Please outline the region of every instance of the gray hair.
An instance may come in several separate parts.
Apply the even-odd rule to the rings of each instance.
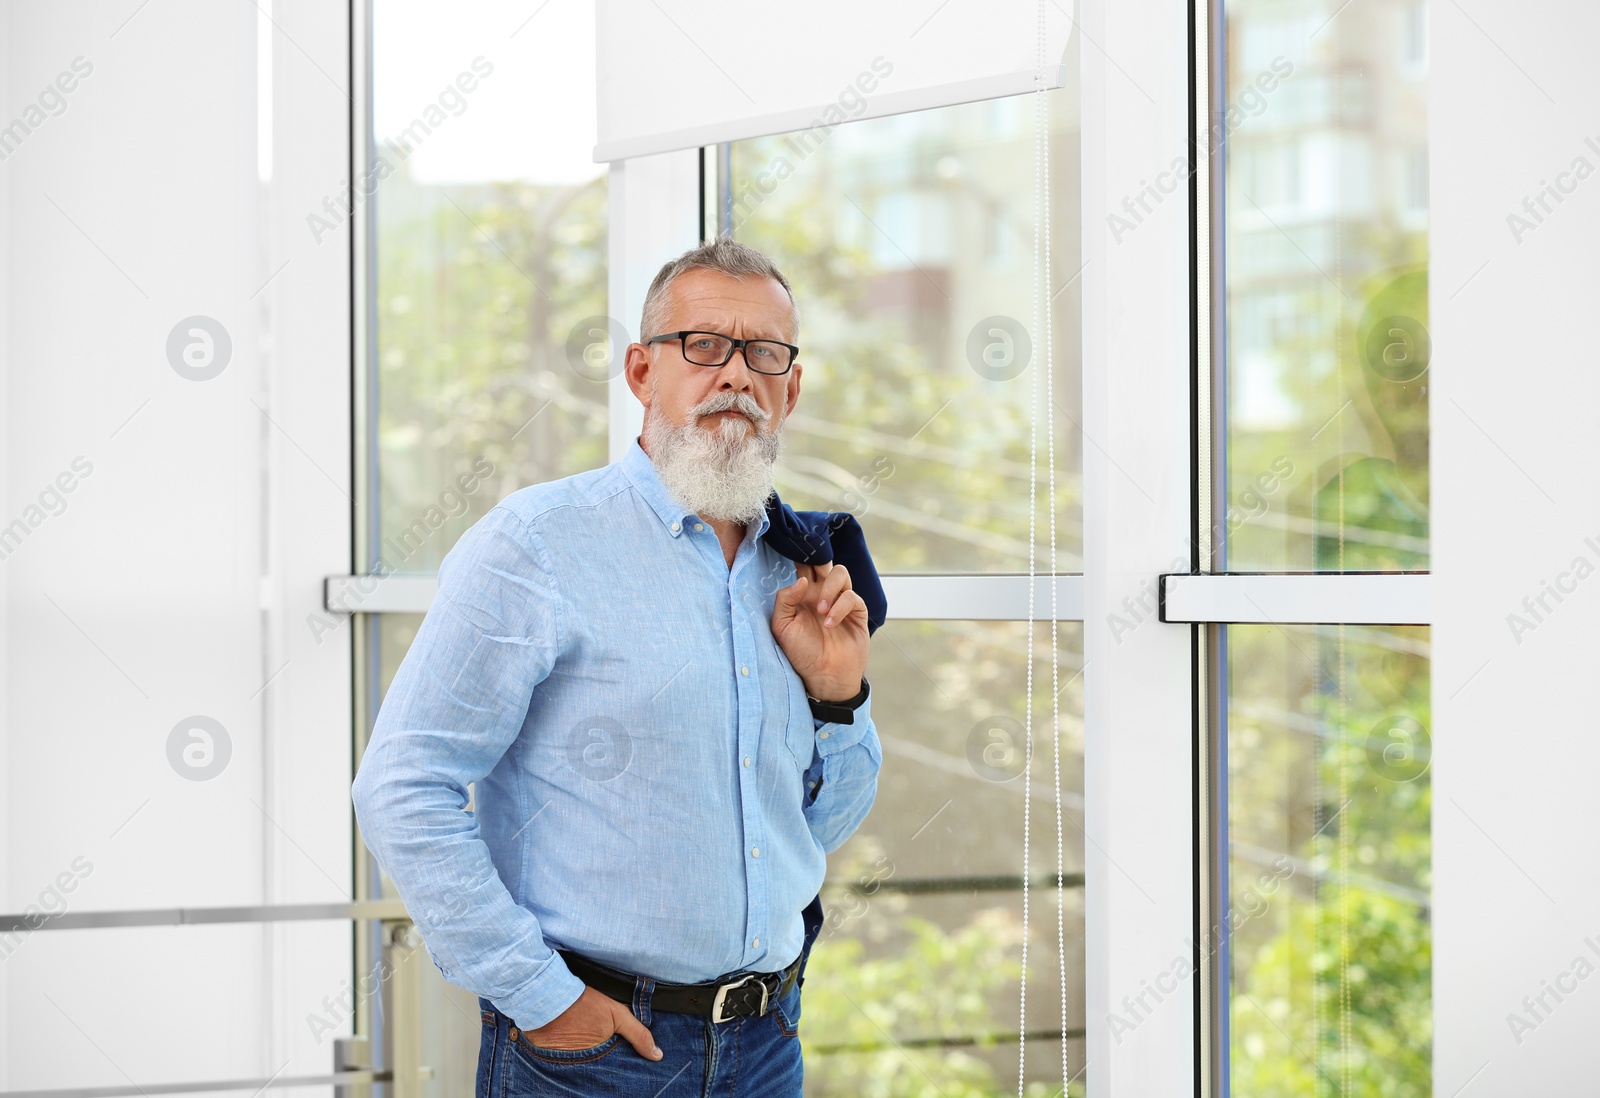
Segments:
[[[758,250],[727,237],[719,237],[691,249],[662,267],[648,289],[642,310],[640,336],[641,343],[661,334],[667,322],[668,290],[678,277],[692,270],[709,270],[740,280],[749,277],[771,278],[783,287],[790,300],[792,313],[791,340],[798,337],[799,312],[790,283],[770,258]]]

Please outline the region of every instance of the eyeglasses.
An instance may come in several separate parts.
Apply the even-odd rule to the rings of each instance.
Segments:
[[[772,375],[783,375],[789,371],[799,351],[798,346],[777,341],[736,339],[722,334],[702,331],[681,331],[657,336],[649,340],[650,344],[672,340],[680,341],[684,358],[690,363],[710,367],[719,367],[729,362],[736,349],[743,352],[746,363],[752,371]]]

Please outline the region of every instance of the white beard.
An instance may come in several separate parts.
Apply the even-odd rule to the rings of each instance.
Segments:
[[[671,425],[658,410],[653,387],[652,402],[645,415],[642,441],[666,489],[680,504],[704,518],[746,524],[757,521],[774,489],[772,471],[782,446],[781,424],[764,435],[761,429],[773,419],[748,394],[724,391],[689,409],[687,425]],[[711,430],[698,424],[699,418],[728,408],[743,412],[749,420],[734,416],[723,417]]]

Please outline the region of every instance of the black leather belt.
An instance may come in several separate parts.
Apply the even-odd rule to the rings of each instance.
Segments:
[[[723,981],[695,984],[655,983],[650,1002],[653,1009],[708,1017],[712,1022],[725,1022],[737,1017],[763,1016],[781,996],[787,993],[798,977],[804,952],[785,970],[767,973],[749,972]],[[574,952],[558,950],[571,972],[590,986],[625,1005],[632,1006],[636,984],[634,977],[623,977]]]

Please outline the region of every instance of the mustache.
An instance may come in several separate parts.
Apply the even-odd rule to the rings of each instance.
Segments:
[[[737,411],[746,416],[758,428],[765,426],[772,416],[767,412],[748,394],[731,391],[717,394],[687,410],[696,419],[726,411]]]

